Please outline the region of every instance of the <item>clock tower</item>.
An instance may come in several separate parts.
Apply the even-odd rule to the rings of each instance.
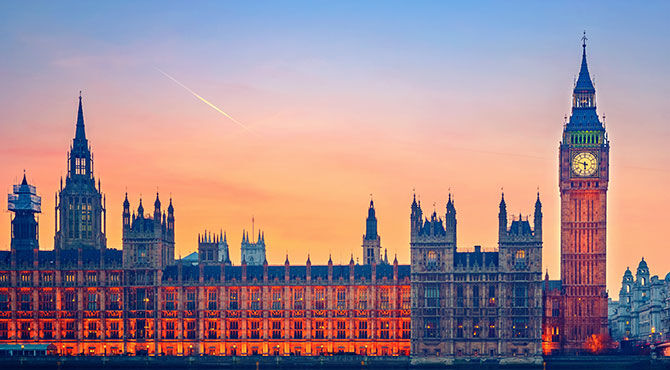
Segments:
[[[573,92],[572,111],[569,121],[565,124],[559,151],[559,184],[561,199],[561,278],[565,302],[563,312],[564,319],[563,346],[567,351],[578,351],[584,348],[585,341],[593,334],[599,335],[607,333],[606,250],[607,191],[609,178],[609,143],[604,125],[597,116],[595,89],[589,74],[586,57],[586,37],[583,37],[583,52],[580,73]]]

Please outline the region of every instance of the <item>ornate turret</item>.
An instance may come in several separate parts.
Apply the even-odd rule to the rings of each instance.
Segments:
[[[13,185],[13,192],[8,195],[8,210],[14,213],[11,223],[11,250],[39,250],[39,232],[38,222],[34,214],[41,213],[41,197],[37,195],[35,186],[29,185],[24,172],[23,181],[18,185]]]
[[[75,134],[68,156],[68,170],[64,188],[61,184],[61,189],[57,198],[56,213],[56,233],[54,239],[55,249],[68,249],[87,248],[104,249],[106,245],[106,211],[101,192],[99,179],[97,189],[94,174],[93,159],[88,141],[86,137],[81,93],[79,97]]]
[[[536,203],[535,201],[534,222],[534,234],[537,239],[542,240],[542,209],[541,211],[542,205],[540,199],[539,191],[538,190],[537,196]]]
[[[371,199],[369,204],[368,215],[366,221],[366,231],[363,237],[362,245],[363,251],[363,260],[365,264],[380,263],[381,261],[381,250],[380,237],[377,230],[377,220],[373,200]]]
[[[499,216],[498,214],[499,222],[499,239],[504,235],[506,234],[507,230],[507,214],[506,203],[504,197],[504,193],[501,193],[501,200],[499,204]]]
[[[137,214],[130,214],[130,203],[126,194],[123,204],[123,264],[125,268],[144,268],[161,269],[166,266],[174,264],[174,229],[170,230],[168,226],[168,216],[161,211],[161,206],[158,194],[155,202],[153,215],[144,213],[143,201],[140,197]]]
[[[137,217],[140,218],[144,218],[144,208],[142,203],[142,199],[140,197],[139,204],[137,212]]]
[[[619,300],[620,304],[629,305],[631,304],[633,293],[634,278],[631,270],[627,267],[622,279],[622,286],[619,295]]]
[[[125,194],[125,199],[123,203],[123,229],[125,230],[129,228],[130,228],[130,220],[131,222],[130,213],[130,205],[127,192]]]
[[[168,209],[167,222],[167,230],[168,232],[172,237],[174,240],[175,221],[174,212],[174,208],[172,202],[172,198],[170,197]]]
[[[243,231],[243,234],[241,246],[241,259],[246,262],[250,266],[254,265],[258,266],[262,265],[265,260],[266,262],[266,248],[264,236],[264,233],[259,230],[258,237],[255,242],[250,239],[248,231]]]
[[[417,203],[416,195],[414,192],[413,196],[413,200],[411,205],[410,228],[412,234],[418,233],[421,228],[423,220],[423,216],[420,201]]]
[[[446,232],[448,237],[452,243],[456,244],[457,240],[457,227],[456,212],[454,202],[450,192],[448,196],[448,201],[446,206],[445,227]]]
[[[154,203],[154,220],[156,221],[160,221],[161,219],[161,203],[159,199],[159,195],[157,191],[156,198],[156,199]]]

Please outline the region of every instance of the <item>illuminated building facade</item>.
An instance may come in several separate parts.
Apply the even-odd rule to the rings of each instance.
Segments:
[[[194,354],[227,355],[312,355],[331,353],[355,353],[369,355],[408,355],[410,350],[410,266],[386,263],[354,264],[353,257],[348,265],[311,265],[309,257],[305,265],[291,266],[287,258],[284,265],[269,266],[265,257],[265,235],[260,233],[257,242],[251,242],[247,232],[242,244],[243,260],[241,266],[231,266],[225,234],[222,240],[207,233],[199,238],[197,264],[174,261],[174,240],[175,220],[172,199],[165,213],[157,194],[153,215],[145,214],[141,200],[136,213],[131,213],[127,195],[123,205],[123,250],[107,248],[104,230],[104,200],[94,182],[92,159],[84,130],[83,111],[80,97],[75,139],[69,157],[68,178],[58,197],[58,222],[54,250],[38,250],[35,213],[39,211],[39,199],[34,188],[24,180],[9,197],[9,210],[16,212],[11,251],[0,251],[0,343],[13,344],[49,343],[60,354],[110,355],[115,354],[185,355]]]
[[[224,264],[192,266],[178,262],[163,269],[127,269],[123,267],[121,250],[82,250],[26,251],[16,250],[0,252],[0,343],[53,343],[61,354],[109,355],[114,354],[186,355],[193,354],[226,355],[313,355],[342,352],[372,355],[405,355],[409,353],[410,323],[409,265],[355,265],[352,260],[349,265],[310,265],[291,266],[287,260],[285,266],[233,266]]]

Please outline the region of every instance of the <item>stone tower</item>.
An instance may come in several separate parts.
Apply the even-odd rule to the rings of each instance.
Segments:
[[[503,194],[499,207],[499,268],[504,283],[499,285],[503,291],[499,296],[501,306],[511,308],[511,315],[501,317],[498,324],[502,330],[511,329],[503,345],[508,345],[511,350],[520,339],[526,339],[531,346],[530,353],[539,355],[541,351],[542,317],[542,219],[541,203],[538,195],[535,205],[534,218],[532,228],[528,218],[524,219],[521,214],[517,218],[513,217],[508,227],[506,202]]]
[[[559,184],[561,200],[561,278],[565,296],[565,311],[564,348],[569,351],[583,350],[586,339],[593,334],[607,334],[606,251],[607,192],[609,176],[609,143],[604,125],[597,116],[595,89],[589,74],[586,56],[586,37],[583,37],[583,52],[580,73],[573,92],[572,111],[569,121],[565,124],[559,151]]]
[[[206,231],[202,234],[198,234],[198,251],[199,263],[204,264],[218,264],[222,263],[227,265],[231,265],[226,234],[221,230],[219,235]]]
[[[99,180],[96,188],[94,173],[93,159],[90,147],[86,137],[85,130],[81,95],[80,94],[75,136],[68,155],[68,171],[64,187],[61,179],[60,190],[56,197],[55,249],[70,249],[85,248],[104,249],[106,245],[106,218],[105,199],[101,193]]]
[[[256,265],[257,266],[263,265],[266,261],[266,247],[265,243],[264,232],[259,231],[257,240],[255,242],[250,239],[248,232],[243,230],[243,236],[241,244],[241,259],[242,263],[245,263],[250,266]]]
[[[136,214],[130,215],[130,204],[126,195],[123,205],[123,268],[146,269],[162,269],[166,266],[174,264],[174,248],[175,244],[174,233],[174,211],[171,198],[167,214],[161,211],[161,204],[158,193],[154,205],[153,217],[145,213],[141,198]]]
[[[453,318],[444,314],[450,307],[451,301],[449,297],[451,292],[445,282],[450,281],[454,263],[453,259],[456,248],[456,216],[454,206],[450,196],[447,204],[446,223],[434,211],[429,219],[424,220],[420,203],[414,198],[411,205],[410,228],[411,276],[411,294],[412,298],[411,321],[411,353],[415,355],[421,355],[439,356],[453,353],[453,342],[446,340],[450,335]]]
[[[380,264],[381,260],[381,250],[380,237],[377,230],[377,220],[374,205],[371,199],[368,211],[368,216],[366,220],[366,232],[363,236],[362,246],[363,250],[363,258],[364,264]]]
[[[39,249],[39,229],[36,214],[41,212],[41,197],[37,196],[36,190],[35,186],[29,185],[24,173],[22,182],[18,185],[13,185],[13,193],[8,195],[8,210],[14,213],[11,223],[11,250],[35,250]]]

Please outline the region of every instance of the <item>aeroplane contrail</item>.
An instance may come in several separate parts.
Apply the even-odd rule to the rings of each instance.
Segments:
[[[222,114],[229,119],[246,130],[251,131],[251,129],[234,118],[216,106],[199,95],[188,87],[183,84],[159,68],[155,67],[159,72],[174,82],[185,89],[200,100],[205,103],[218,112]]]

